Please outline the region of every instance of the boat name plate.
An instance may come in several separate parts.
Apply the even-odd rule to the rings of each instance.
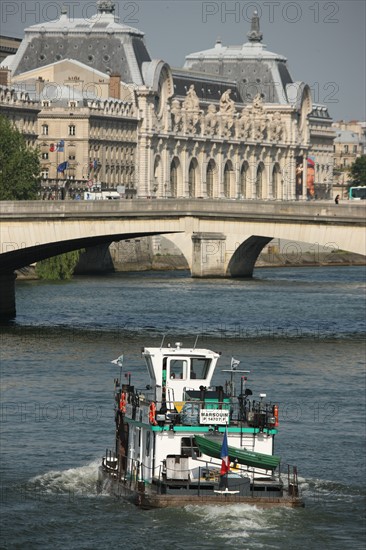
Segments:
[[[200,424],[220,424],[225,425],[229,423],[229,410],[207,409],[200,409]]]

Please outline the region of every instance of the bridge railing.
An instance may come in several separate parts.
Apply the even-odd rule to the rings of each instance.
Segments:
[[[337,205],[329,201],[298,201],[290,202],[212,199],[137,199],[139,200],[95,201],[0,201],[0,221],[23,218],[46,218],[50,219],[61,218],[112,218],[135,217],[158,218],[162,215],[173,218],[191,216],[202,216],[226,219],[230,218],[255,220],[260,219],[272,219],[309,220],[313,222],[317,219],[324,221],[342,222],[355,224],[364,223],[366,216],[366,201],[353,201]]]

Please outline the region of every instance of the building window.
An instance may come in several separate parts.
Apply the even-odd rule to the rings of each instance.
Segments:
[[[208,164],[206,178],[206,188],[207,196],[211,198],[214,196],[214,183],[215,169],[215,165],[214,161],[210,160]]]
[[[76,134],[76,129],[75,125],[70,125],[69,128],[69,135],[71,136],[75,136]]]
[[[42,135],[48,135],[49,133],[49,128],[47,124],[43,124],[42,127]]]
[[[75,155],[69,155],[68,159],[69,157],[69,160],[75,160],[76,156],[75,158]]]
[[[41,171],[41,175],[43,179],[48,179],[49,177],[49,171],[48,169],[44,169]]]
[[[354,145],[353,148],[353,153],[357,153],[357,145]]]
[[[44,152],[43,154],[42,152],[42,159],[44,160],[48,160],[49,158],[49,154],[48,152]]]
[[[349,152],[349,146],[348,145],[344,145],[344,152],[347,153]]]

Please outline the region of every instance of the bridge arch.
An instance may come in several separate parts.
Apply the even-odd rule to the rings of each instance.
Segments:
[[[126,239],[152,235],[170,236],[186,258],[192,274],[197,277],[250,276],[258,256],[263,247],[274,238],[327,245],[334,243],[334,248],[365,255],[366,245],[365,222],[365,204],[352,204],[336,205],[324,202],[295,202],[277,203],[273,201],[241,201],[210,199],[204,201],[194,200],[141,200],[135,201],[6,201],[0,203],[0,273],[2,284],[0,288],[0,302],[14,284],[13,271],[22,267],[56,254]],[[192,162],[193,169],[197,169],[199,163]]]
[[[257,236],[251,236],[245,239],[236,249],[228,263],[226,271],[226,276],[231,277],[251,277],[253,273],[254,267],[258,257],[262,250],[272,239],[273,237]]]

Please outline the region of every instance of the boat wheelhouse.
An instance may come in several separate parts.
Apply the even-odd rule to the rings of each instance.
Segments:
[[[266,395],[261,393],[256,400],[247,385],[247,371],[238,370],[238,361],[232,360],[230,369],[222,370],[229,376],[224,385],[212,386],[212,379],[220,354],[207,349],[183,348],[179,342],[173,346],[144,348],[142,352],[148,369],[149,381],[144,389],[135,389],[128,374],[128,383],[122,384],[122,363],[120,380],[115,380],[115,410],[116,432],[115,450],[107,450],[100,469],[101,480],[108,480],[115,494],[128,497],[137,504],[145,508],[183,505],[187,503],[213,504],[248,503],[264,506],[278,505],[297,506],[303,505],[299,496],[296,467],[289,467],[281,471],[281,459],[274,454],[274,438],[278,431],[278,404],[265,401]],[[226,456],[222,455],[224,439],[227,443]],[[224,472],[222,466],[224,457],[228,465]]]

